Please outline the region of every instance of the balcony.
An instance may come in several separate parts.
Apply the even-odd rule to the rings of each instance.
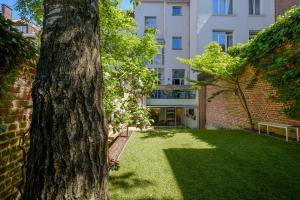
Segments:
[[[147,98],[147,106],[197,106],[197,91],[193,90],[155,90],[150,97]]]

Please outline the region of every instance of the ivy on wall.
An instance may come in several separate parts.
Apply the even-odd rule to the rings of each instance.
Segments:
[[[282,16],[278,18],[276,22],[258,33],[257,37],[245,44],[236,46],[230,49],[228,53],[234,56],[238,56],[246,60],[246,63],[250,64],[255,67],[264,80],[270,83],[277,90],[274,100],[281,102],[284,104],[283,112],[289,117],[293,119],[300,119],[300,5],[292,8]]]
[[[36,44],[33,40],[28,38],[24,38],[20,32],[15,28],[13,26],[13,22],[10,20],[6,20],[1,14],[0,17],[0,73],[0,83],[3,84],[4,79],[10,74],[16,70],[23,70],[19,68],[24,68],[25,72],[26,64],[34,62],[37,58],[37,51]]]

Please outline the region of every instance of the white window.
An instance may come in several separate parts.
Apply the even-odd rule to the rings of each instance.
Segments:
[[[254,39],[258,33],[260,31],[254,30],[250,30],[249,33],[249,40]]]
[[[214,41],[220,44],[223,50],[224,51],[226,52],[230,46],[231,47],[233,44],[233,36],[232,32],[228,31],[213,31],[213,39],[212,37],[213,41]]]
[[[233,13],[233,0],[212,0],[213,10],[213,15],[232,15]]]
[[[172,85],[184,85],[185,70],[183,69],[172,69]]]
[[[145,17],[145,27],[154,28],[156,28],[156,17]]]
[[[260,4],[260,0],[249,0],[249,15],[260,15],[261,13]]]

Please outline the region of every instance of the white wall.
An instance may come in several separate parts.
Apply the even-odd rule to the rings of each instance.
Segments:
[[[157,29],[161,32],[156,38],[165,40],[165,62],[163,66],[150,65],[149,68],[161,67],[165,69],[164,74],[165,79],[163,85],[172,85],[172,69],[185,69],[185,73],[186,77],[190,77],[190,70],[188,65],[183,64],[176,59],[177,57],[184,58],[190,58],[190,27],[189,29],[190,19],[189,4],[185,3],[167,3],[164,1],[159,1],[155,2],[142,2],[142,5],[138,6],[135,11],[135,17],[139,26],[137,34],[141,37],[144,33],[145,27],[145,16],[155,16],[157,19]],[[172,50],[172,37],[177,37],[175,36],[182,37],[182,50]],[[182,16],[172,16],[172,6],[182,6]],[[186,81],[185,81],[187,85],[190,84]]]
[[[212,40],[212,34],[213,30],[224,30],[233,31],[233,40],[234,44],[247,42],[249,37],[249,30],[260,30],[266,27],[274,22],[275,18],[275,5],[274,0],[261,0],[261,10],[262,12],[260,16],[249,16],[249,9],[248,0],[233,0],[233,16],[212,16],[212,0],[202,0],[200,1],[192,0],[194,4],[197,8],[197,20],[196,24],[197,28],[196,32],[197,38],[197,42],[194,37],[192,43],[197,43],[196,52],[202,54],[205,48]],[[195,49],[192,50],[195,52]]]

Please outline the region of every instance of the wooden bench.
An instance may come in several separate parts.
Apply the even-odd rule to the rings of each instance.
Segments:
[[[297,126],[290,125],[286,124],[270,122],[258,122],[258,127],[259,135],[261,134],[261,130],[260,132],[261,126],[266,126],[267,128],[267,133],[269,136],[269,127],[273,127],[286,129],[285,130],[286,141],[288,141],[288,129],[294,129],[296,130],[297,140],[298,142],[299,140],[299,127]]]

